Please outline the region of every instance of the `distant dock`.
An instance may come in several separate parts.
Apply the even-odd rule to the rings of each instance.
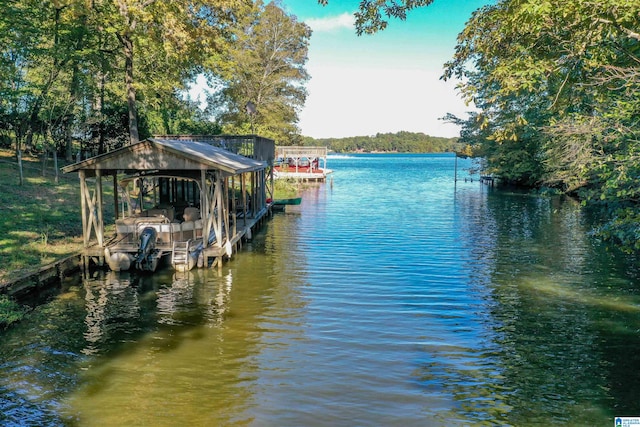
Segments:
[[[305,181],[325,181],[327,176],[334,171],[327,168],[327,147],[278,146],[276,149],[276,159],[274,163],[274,179],[287,178]]]

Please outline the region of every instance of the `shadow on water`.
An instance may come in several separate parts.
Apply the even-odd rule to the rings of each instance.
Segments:
[[[469,256],[462,260],[470,274],[470,282],[481,303],[467,308],[483,321],[482,341],[468,346],[437,346],[425,348],[427,360],[417,373],[420,385],[430,392],[449,395],[458,405],[435,415],[441,421],[463,420],[521,426],[546,424],[607,425],[617,416],[637,413],[640,390],[640,296],[637,286],[640,276],[630,260],[614,248],[594,250],[599,243],[589,238],[588,227],[575,201],[558,197],[543,198],[523,193],[494,192],[490,189],[483,193],[458,194],[459,202],[462,234]]]

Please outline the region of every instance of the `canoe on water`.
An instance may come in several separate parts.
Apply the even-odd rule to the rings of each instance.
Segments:
[[[275,199],[274,201],[274,205],[299,205],[302,199],[303,198],[299,197],[297,198],[279,199]]]

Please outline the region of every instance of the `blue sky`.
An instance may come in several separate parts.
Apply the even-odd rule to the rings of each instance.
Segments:
[[[316,138],[358,136],[401,131],[423,132],[430,135],[450,137],[458,135],[458,128],[439,119],[449,112],[462,116],[472,108],[465,105],[455,90],[456,82],[444,82],[440,80],[444,63],[452,58],[457,37],[473,11],[490,2],[486,0],[435,0],[432,5],[410,12],[406,21],[392,20],[387,29],[373,36],[356,36],[353,24],[353,13],[360,2],[331,0],[325,8],[314,0],[281,0],[281,6],[314,29],[310,44],[307,69],[311,76],[307,86],[309,95],[305,106],[300,115],[300,125],[303,135]]]

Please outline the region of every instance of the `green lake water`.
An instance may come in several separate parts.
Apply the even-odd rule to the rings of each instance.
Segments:
[[[640,416],[640,274],[637,261],[591,238],[590,223],[574,200],[497,189],[464,179],[469,160],[458,160],[458,183],[454,182],[454,158],[450,155],[359,155],[328,158],[328,167],[335,171],[330,181],[305,190],[302,204],[277,214],[220,270],[197,269],[185,274],[164,270],[154,275],[96,272],[90,279],[72,278],[63,284],[59,293],[34,309],[24,322],[0,334],[0,426],[391,426],[539,425],[614,426],[614,416]]]

